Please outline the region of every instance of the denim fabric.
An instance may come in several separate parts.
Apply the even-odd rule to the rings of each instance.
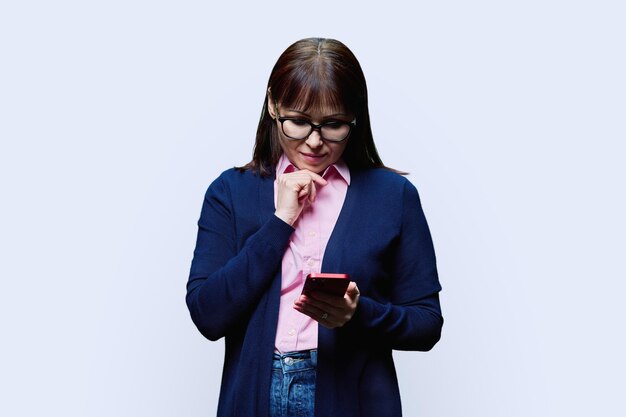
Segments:
[[[273,358],[271,387],[270,394],[270,417],[314,417],[315,387],[317,356],[317,350],[294,352],[283,354],[275,353]]]

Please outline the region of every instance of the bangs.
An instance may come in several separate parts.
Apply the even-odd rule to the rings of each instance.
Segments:
[[[351,90],[351,83],[342,81],[340,76],[330,66],[326,66],[315,60],[292,69],[290,75],[277,82],[276,90],[280,104],[295,110],[305,112],[322,109],[339,112],[346,112],[355,113],[356,107],[353,102],[358,93]]]

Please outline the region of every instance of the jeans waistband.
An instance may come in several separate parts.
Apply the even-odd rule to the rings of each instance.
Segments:
[[[311,369],[315,369],[317,365],[317,349],[301,351],[282,353],[274,353],[273,358],[273,369],[279,369],[285,372],[291,372]]]

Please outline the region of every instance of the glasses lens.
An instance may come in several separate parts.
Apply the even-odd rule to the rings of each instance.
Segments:
[[[290,120],[286,120],[282,123],[283,129],[283,133],[287,136],[296,139],[303,139],[307,137],[311,131],[311,125],[307,121],[303,120],[293,119],[294,120],[288,119]]]
[[[346,138],[350,131],[350,127],[348,124],[340,122],[329,122],[331,123],[324,124],[321,128],[321,136],[325,139],[331,141],[340,141]]]

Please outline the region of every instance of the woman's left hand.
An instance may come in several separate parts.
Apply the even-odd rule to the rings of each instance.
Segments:
[[[343,298],[321,292],[314,292],[311,296],[301,295],[294,303],[294,308],[298,311],[312,318],[325,327],[332,329],[333,328],[341,327],[352,318],[356,310],[358,304],[360,293],[355,282],[350,283]]]

